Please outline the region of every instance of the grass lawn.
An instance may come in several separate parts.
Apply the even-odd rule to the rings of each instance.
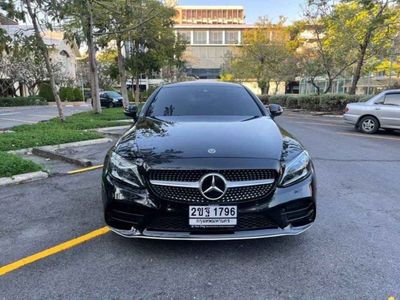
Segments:
[[[32,172],[41,171],[42,167],[28,160],[23,159],[16,155],[10,154],[4,152],[0,152],[0,177],[10,177],[14,175]]]
[[[85,131],[82,130],[104,127],[127,125],[127,123],[119,121],[127,118],[123,113],[123,108],[113,108],[111,109],[104,109],[102,114],[95,114],[91,112],[83,112],[67,117],[65,122],[63,123],[57,118],[48,121],[30,125],[22,125],[11,128],[13,132],[0,134],[0,151],[6,151],[48,145],[52,145],[100,138],[103,136],[97,132]]]

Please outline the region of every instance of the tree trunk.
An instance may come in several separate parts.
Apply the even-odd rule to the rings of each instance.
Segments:
[[[316,88],[317,92],[317,95],[320,95],[320,87],[315,83],[315,79],[313,78],[310,79],[312,85]]]
[[[268,95],[270,86],[269,82],[268,82],[261,80],[257,82],[259,88],[260,88],[262,96],[263,95]]]
[[[323,94],[327,94],[330,90],[331,89],[333,80],[330,78],[328,78],[328,83],[326,87],[323,92]]]
[[[135,99],[135,87],[134,89],[135,85],[135,79],[133,76],[131,79],[131,90],[132,98]]]
[[[275,85],[274,95],[277,95],[279,89],[279,85],[280,83],[281,82],[277,81],[276,80]]]
[[[136,76],[136,82],[135,99],[135,103],[138,107],[140,99],[140,75],[139,72]]]
[[[118,64],[119,76],[121,88],[121,92],[123,99],[123,106],[126,107],[129,105],[129,100],[127,86],[126,81],[127,83],[127,79],[124,62],[124,58],[122,54],[122,41],[119,39],[117,39],[118,62]]]
[[[63,111],[63,107],[60,99],[53,71],[51,64],[51,60],[49,54],[48,49],[41,36],[39,27],[36,14],[33,10],[31,4],[31,0],[24,0],[27,7],[28,13],[32,21],[35,33],[35,37],[37,42],[45,61],[46,69],[48,73],[50,84],[52,90],[53,96],[56,102],[57,107],[60,120],[64,122],[65,119]]]
[[[86,4],[88,13],[86,23],[87,21],[87,33],[86,31],[87,38],[89,58],[89,75],[91,79],[91,94],[93,105],[93,111],[96,113],[101,113],[101,106],[99,92],[99,82],[97,70],[96,53],[93,34],[93,20],[92,9],[91,5],[90,0],[86,0]]]
[[[364,64],[365,52],[360,54],[360,58],[357,63],[356,68],[353,75],[351,86],[349,92],[349,94],[353,95],[356,93],[358,82],[361,76],[361,71]]]
[[[357,63],[356,68],[354,72],[351,87],[348,93],[354,95],[356,92],[358,82],[361,76],[361,72],[364,65],[366,52],[371,39],[372,32],[368,32],[364,40],[363,44],[360,45],[360,52]]]

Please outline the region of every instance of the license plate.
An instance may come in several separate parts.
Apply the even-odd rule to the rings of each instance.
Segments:
[[[197,227],[210,227],[233,226],[237,225],[237,206],[189,206],[189,225]]]

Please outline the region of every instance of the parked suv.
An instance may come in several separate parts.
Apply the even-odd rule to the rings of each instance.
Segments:
[[[366,102],[360,103],[351,103],[347,105],[345,109],[344,120],[352,124],[354,124],[356,129],[364,133],[371,134],[376,133],[380,128],[388,130],[400,129],[400,90],[387,90],[375,96]]]
[[[167,85],[160,88],[151,95],[137,117],[135,105],[127,107],[126,114],[134,118],[137,122],[111,149],[105,159],[102,181],[102,192],[105,220],[114,232],[126,237],[162,239],[217,240],[259,238],[300,234],[311,226],[316,216],[315,173],[309,154],[298,141],[277,126],[273,118],[283,113],[280,105],[271,105],[266,109],[259,99],[241,84],[192,82]]]

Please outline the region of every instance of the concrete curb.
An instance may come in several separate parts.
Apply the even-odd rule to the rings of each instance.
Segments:
[[[32,152],[33,154],[41,157],[48,158],[55,160],[59,160],[64,161],[68,163],[75,164],[79,166],[85,167],[89,167],[92,166],[92,162],[90,160],[84,159],[77,159],[64,155],[54,152],[56,151],[42,149],[40,148],[33,148]]]
[[[111,127],[97,128],[93,130],[100,133],[104,133],[107,134],[111,131],[120,130],[127,130],[131,128],[133,126],[131,125],[126,125],[122,126],[117,126]]]
[[[109,138],[101,138],[99,139],[87,140],[78,142],[74,142],[56,145],[42,146],[37,148],[44,150],[54,151],[60,149],[76,147],[88,146],[93,145],[105,143],[112,142],[113,140]]]
[[[323,117],[331,118],[335,118],[342,119],[343,117],[343,115],[323,115]]]
[[[87,107],[91,106],[90,104],[82,101],[79,101],[75,102],[62,102],[64,108],[65,107]],[[56,103],[57,102],[48,102],[48,105],[51,106],[57,106]]]
[[[52,151],[59,149],[87,146],[105,143],[111,142],[114,141],[110,138],[99,138],[101,139],[96,139],[77,142],[74,142],[56,145],[50,145],[46,146],[36,147],[36,149],[42,149]],[[22,155],[33,151],[33,148],[25,148],[23,149],[7,151],[9,153],[14,154],[18,154]]]
[[[21,174],[10,177],[6,177],[0,178],[0,186],[6,186],[19,184],[44,179],[49,177],[48,173],[41,171],[37,171],[39,172],[36,172]]]

